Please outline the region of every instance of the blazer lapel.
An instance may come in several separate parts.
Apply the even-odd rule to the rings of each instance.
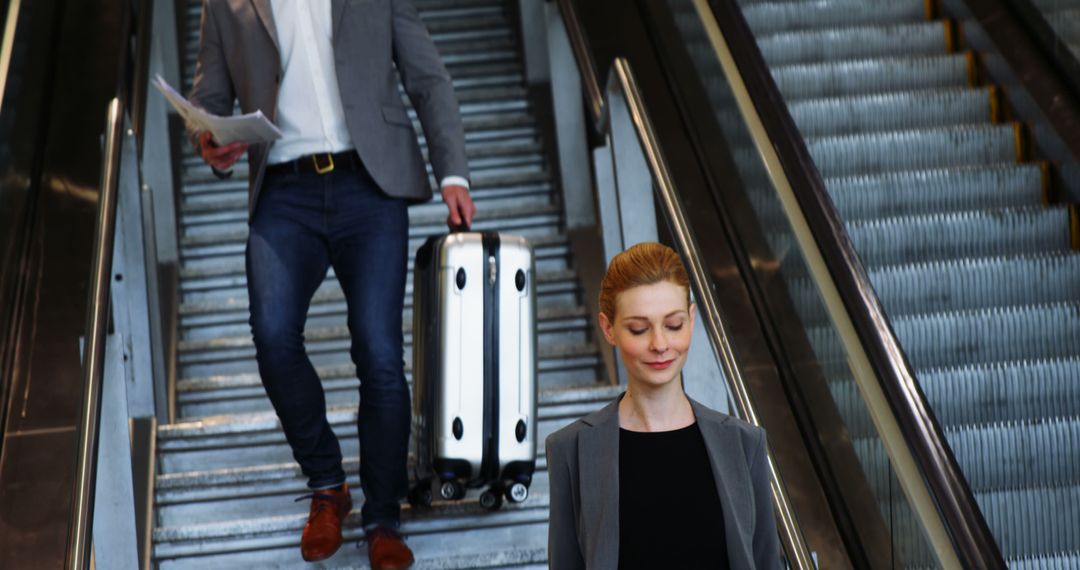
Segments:
[[[259,19],[272,40],[276,49],[280,52],[280,47],[277,34],[272,10],[270,0],[251,0],[255,10],[258,15]]]
[[[691,404],[705,441],[724,517],[725,537],[731,568],[753,568],[753,558],[745,538],[752,535],[752,528],[745,528],[745,518],[753,515],[752,505],[747,503],[752,499],[746,491],[752,488],[746,469],[739,468],[745,461],[745,454],[737,429],[728,429],[723,423],[728,419],[691,399]]]
[[[584,543],[587,568],[616,568],[619,554],[619,459],[618,400],[582,420],[592,428],[581,431],[578,448],[579,488],[587,491],[582,493],[581,502],[583,528],[590,529]]]

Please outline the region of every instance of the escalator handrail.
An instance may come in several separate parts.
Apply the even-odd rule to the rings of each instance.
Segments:
[[[702,260],[702,254],[688,222],[684,207],[674,184],[670,168],[665,158],[630,65],[625,58],[614,59],[608,81],[608,97],[620,96],[625,102],[654,181],[654,186],[662,211],[685,262],[701,317],[744,420],[755,425],[760,425],[758,414],[730,344],[712,282]],[[800,570],[809,570],[815,567],[786,490],[770,451],[768,457],[771,487],[784,549],[791,567]]]
[[[573,0],[554,0],[564,23],[571,49],[579,70],[587,106],[588,123],[593,135],[602,137],[608,130],[606,109],[604,95],[600,85],[599,74],[592,56],[592,51],[577,13]]]
[[[942,430],[889,323],[887,316],[812,158],[793,120],[748,26],[734,0],[708,0],[721,33],[726,42],[769,140],[779,158],[782,170],[795,196],[873,369],[948,533],[961,563],[968,568],[1006,568],[999,548],[958,465]]]

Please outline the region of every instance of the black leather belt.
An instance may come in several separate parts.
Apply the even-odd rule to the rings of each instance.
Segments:
[[[337,153],[322,153],[305,155],[291,161],[268,165],[265,171],[269,174],[291,174],[313,172],[320,174],[327,174],[335,170],[341,170],[356,171],[361,169],[362,165],[355,150],[349,150]]]

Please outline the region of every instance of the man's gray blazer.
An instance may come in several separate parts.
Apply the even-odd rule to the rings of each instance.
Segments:
[[[431,187],[417,139],[398,91],[395,64],[407,93],[421,120],[436,180],[453,175],[468,178],[463,127],[450,78],[433,43],[410,0],[331,0],[335,67],[348,130],[360,158],[380,188],[389,195],[415,201],[431,199]],[[283,75],[271,0],[203,0],[200,48],[190,100],[217,115],[231,115],[236,99],[244,113],[260,110],[269,118],[275,119],[278,89]],[[249,147],[249,210],[253,213],[263,178],[270,144],[259,144]]]
[[[550,486],[549,567],[554,570],[614,570],[618,568],[619,546],[619,437],[618,404],[621,397],[604,408],[565,427],[549,436],[546,442]],[[723,512],[727,549],[731,569],[776,570],[780,569],[779,542],[774,516],[764,431],[742,421],[712,410],[691,399],[690,403],[706,445]]]

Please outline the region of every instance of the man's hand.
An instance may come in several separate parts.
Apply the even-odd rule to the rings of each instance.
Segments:
[[[213,141],[212,135],[209,131],[205,131],[200,134],[199,140],[202,158],[214,168],[220,171],[228,171],[235,163],[248,150],[248,144],[237,142],[221,146],[216,145]]]
[[[452,229],[463,224],[471,229],[473,218],[477,209],[470,196],[469,191],[466,187],[459,185],[448,185],[442,188],[441,192],[444,203],[448,206],[449,214],[447,220],[448,226]]]

